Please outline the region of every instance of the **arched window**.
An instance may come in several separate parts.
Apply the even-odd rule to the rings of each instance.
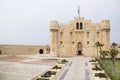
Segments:
[[[79,29],[79,23],[77,21],[76,25],[76,29]]]
[[[80,29],[84,28],[83,27],[83,25],[81,21],[80,23]]]

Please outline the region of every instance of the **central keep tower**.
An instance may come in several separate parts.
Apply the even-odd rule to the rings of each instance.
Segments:
[[[110,44],[110,21],[108,20],[103,20],[99,23],[92,23],[92,21],[87,19],[84,19],[84,17],[76,17],[72,20],[68,22],[70,23],[59,23],[56,21],[51,21],[50,24],[50,52],[56,55],[57,56],[71,57],[75,56],[80,55],[91,57],[96,57],[97,55],[97,53],[95,44],[98,40],[101,44],[102,43],[105,45],[101,48],[108,51]]]

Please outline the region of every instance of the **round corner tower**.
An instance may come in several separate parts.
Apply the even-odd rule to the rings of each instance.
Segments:
[[[56,55],[57,55],[57,49],[58,35],[58,29],[59,25],[57,21],[53,20],[50,22],[50,41],[51,39],[50,44],[50,53],[52,53]]]
[[[102,20],[101,24],[102,28],[101,26],[102,32],[102,41],[104,44],[103,48],[106,50],[107,49],[109,49],[110,45],[110,21],[108,20]]]

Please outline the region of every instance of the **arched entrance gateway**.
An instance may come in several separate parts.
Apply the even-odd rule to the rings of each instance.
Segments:
[[[83,43],[79,42],[77,44],[77,55],[82,55],[82,44]]]
[[[44,52],[43,49],[40,49],[39,52],[41,54],[45,53]]]

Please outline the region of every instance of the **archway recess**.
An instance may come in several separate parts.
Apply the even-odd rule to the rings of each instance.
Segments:
[[[77,55],[82,55],[82,44],[83,43],[79,42],[77,44]]]
[[[40,49],[39,52],[41,54],[45,53],[44,52],[43,49]]]

